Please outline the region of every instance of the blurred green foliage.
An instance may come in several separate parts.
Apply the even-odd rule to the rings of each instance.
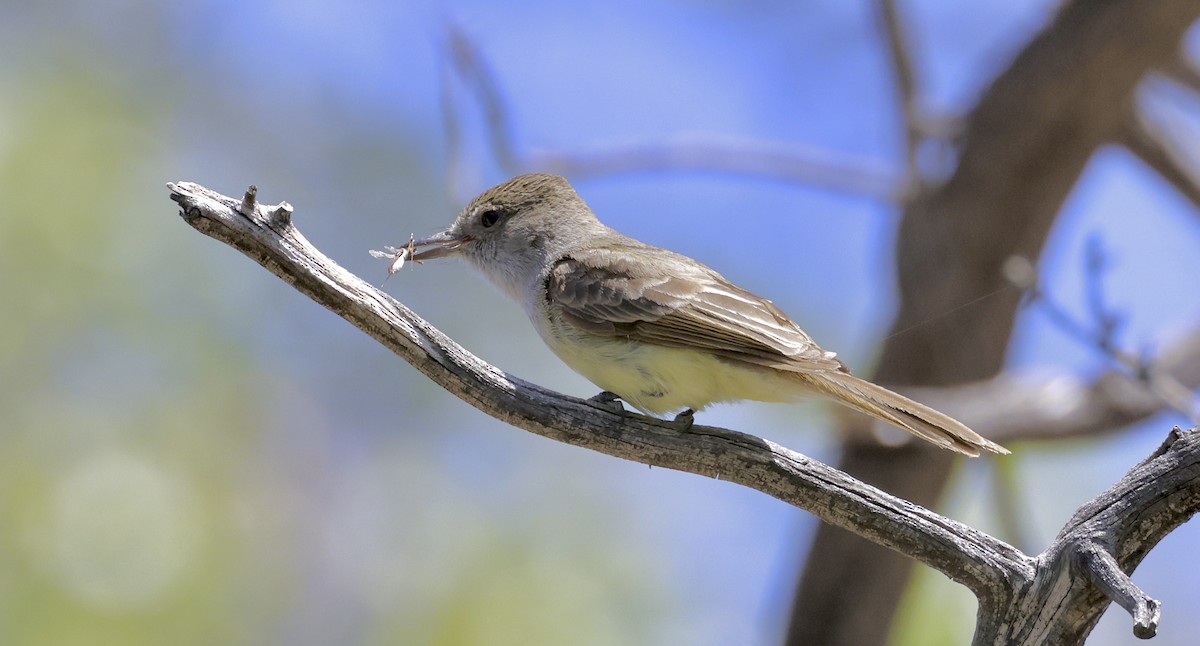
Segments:
[[[174,214],[162,182],[180,178],[171,173],[172,107],[147,78],[131,87],[105,71],[116,62],[97,59],[55,66],[53,74],[19,74],[0,110],[0,288],[5,302],[0,325],[0,643],[17,645],[343,643],[348,634],[364,644],[635,644],[660,629],[654,615],[668,604],[634,559],[617,564],[590,562],[577,530],[559,523],[513,530],[463,519],[487,513],[459,492],[423,499],[418,481],[435,490],[453,489],[454,474],[428,466],[435,445],[383,446],[364,462],[338,463],[338,445],[357,428],[334,419],[298,424],[292,406],[328,417],[330,383],[289,373],[257,326],[279,325],[287,309],[265,310],[286,289],[273,278],[231,255],[188,229]],[[336,153],[360,164],[379,156],[380,141],[347,132]],[[539,533],[565,532],[565,543],[544,554]],[[313,305],[305,313],[324,326],[330,315]],[[398,503],[392,493],[411,491]]]

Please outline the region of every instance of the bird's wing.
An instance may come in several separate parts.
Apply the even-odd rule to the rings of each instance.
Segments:
[[[620,337],[670,347],[702,349],[726,359],[797,372],[848,371],[832,352],[824,351],[773,303],[736,286],[714,271],[681,255],[632,242],[626,244],[575,252],[556,263],[547,278],[547,298],[559,307],[564,321],[590,333],[605,336]]]

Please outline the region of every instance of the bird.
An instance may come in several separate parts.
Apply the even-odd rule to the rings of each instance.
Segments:
[[[698,260],[626,236],[604,224],[564,177],[533,172],[518,176],[485,190],[466,205],[447,229],[424,240],[410,240],[406,249],[392,250],[416,262],[445,257],[462,257],[522,307],[540,337],[564,363],[602,389],[599,401],[622,400],[643,413],[657,415],[674,412],[690,426],[692,414],[714,403],[744,400],[789,403],[815,394],[900,428],[940,447],[974,457],[984,450],[1003,455],[1010,452],[948,415],[852,374],[835,353],[823,349],[773,302],[740,287]]]

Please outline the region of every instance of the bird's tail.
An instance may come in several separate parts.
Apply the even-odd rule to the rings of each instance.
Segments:
[[[963,424],[947,415],[872,383],[843,372],[827,372],[818,374],[803,374],[803,378],[812,389],[848,407],[892,424],[941,447],[971,456],[979,456],[981,448],[1001,455],[1010,453],[1007,449],[979,435]]]

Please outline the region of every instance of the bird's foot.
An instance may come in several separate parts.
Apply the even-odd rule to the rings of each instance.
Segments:
[[[688,408],[675,416],[674,421],[679,427],[678,430],[681,432],[686,432],[690,430],[694,423],[694,409]]]
[[[602,391],[588,400],[586,400],[623,417],[627,412],[619,396],[609,391]]]

